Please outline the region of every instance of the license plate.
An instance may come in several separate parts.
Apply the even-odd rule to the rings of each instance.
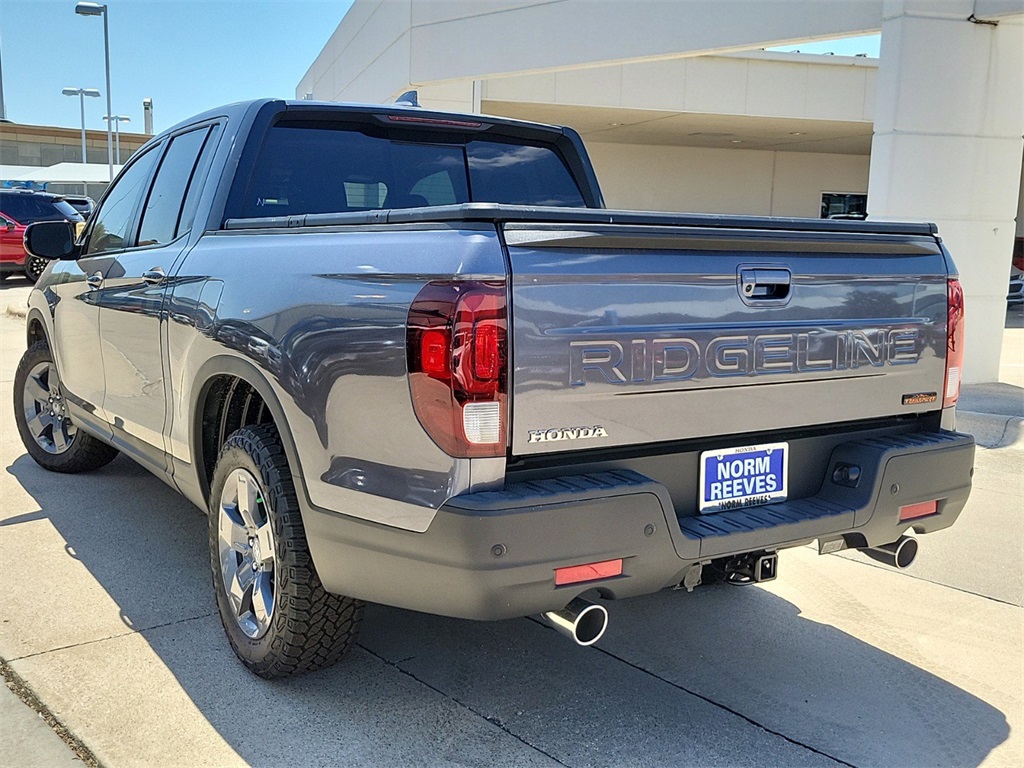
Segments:
[[[765,504],[787,499],[788,461],[788,444],[784,442],[707,451],[702,453],[700,459],[700,479],[701,493],[699,512],[703,514]]]

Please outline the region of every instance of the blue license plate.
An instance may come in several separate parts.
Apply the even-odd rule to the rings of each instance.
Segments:
[[[699,512],[703,514],[781,501],[787,499],[788,461],[788,443],[774,443],[702,452],[700,459],[700,477],[701,493]]]

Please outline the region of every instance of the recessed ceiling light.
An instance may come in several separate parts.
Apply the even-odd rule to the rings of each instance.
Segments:
[[[797,136],[804,135],[803,132],[790,132],[789,135],[793,136]]]
[[[729,143],[739,144],[737,143],[742,143],[742,140],[734,139],[729,141],[731,142]]]
[[[623,125],[623,123],[617,122],[613,122],[609,124],[609,125],[613,127],[618,127]]]

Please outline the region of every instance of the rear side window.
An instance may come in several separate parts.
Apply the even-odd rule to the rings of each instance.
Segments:
[[[64,200],[57,200],[51,197],[13,192],[0,194],[0,211],[22,224],[26,224],[42,221],[56,221],[65,220],[80,221],[81,217],[75,209]]]
[[[192,176],[182,209],[175,235],[178,236],[191,230],[196,214],[201,193],[211,166],[221,128],[220,125],[214,125],[210,130]]]
[[[175,239],[188,185],[191,180],[201,151],[209,133],[209,127],[179,135],[173,139],[161,163],[142,215],[138,241],[138,246],[144,246],[168,243]]]
[[[295,126],[282,124],[272,127],[258,157],[240,214],[249,217],[360,211],[480,202],[585,207],[583,197],[566,165],[553,147],[495,139],[446,140],[440,133],[429,134],[434,141],[426,141],[409,132],[393,131],[386,136],[369,134],[356,127]]]

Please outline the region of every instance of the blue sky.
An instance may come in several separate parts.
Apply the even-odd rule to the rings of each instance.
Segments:
[[[351,0],[109,0],[113,113],[131,116],[132,123],[122,126],[125,131],[142,131],[142,98],[154,99],[154,127],[157,132],[205,109],[238,100],[267,96],[294,99],[295,87],[351,5]],[[104,97],[86,100],[86,127],[104,130],[105,98],[102,19],[75,15],[75,0],[0,0],[0,43],[7,117],[15,122],[80,127],[79,99],[61,95],[62,87],[98,88]],[[878,55],[878,35],[815,43],[805,43],[774,50],[798,49],[803,52]]]
[[[769,48],[773,51],[798,51],[804,53],[827,54],[854,56],[865,52],[871,58],[878,58],[880,46],[880,34],[874,34],[820,42],[806,42],[792,45]]]
[[[124,131],[142,131],[142,98],[154,99],[154,128],[158,132],[196,113],[224,103],[265,96],[293,98],[297,84],[352,4],[349,0],[105,0],[109,8],[112,112],[132,117]],[[104,97],[86,100],[86,127],[103,130],[106,99],[104,80],[102,19],[75,15],[75,0],[0,0],[0,25],[4,97],[8,119],[24,123],[80,127],[79,99],[61,95],[62,87],[98,88]]]

